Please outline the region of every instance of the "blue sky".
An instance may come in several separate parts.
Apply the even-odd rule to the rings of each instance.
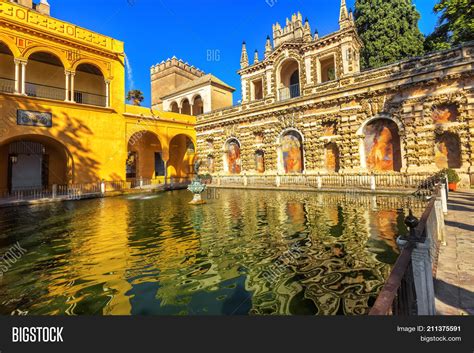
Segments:
[[[118,39],[125,42],[125,50],[133,72],[133,86],[127,79],[127,89],[134,88],[142,90],[145,96],[144,105],[150,105],[150,66],[174,55],[205,71],[215,75],[237,89],[234,95],[234,103],[240,99],[240,80],[236,72],[239,67],[242,40],[245,40],[252,59],[254,50],[258,49],[261,57],[263,53],[267,34],[271,35],[272,24],[276,22],[285,23],[285,18],[298,11],[308,18],[313,30],[317,28],[321,36],[337,30],[340,1],[336,0],[183,0],[48,0],[52,8],[52,16]],[[414,2],[422,16],[420,23],[420,30],[427,35],[432,31],[436,23],[436,18],[432,10],[437,0],[415,0]],[[353,7],[355,0],[347,0],[348,7]]]

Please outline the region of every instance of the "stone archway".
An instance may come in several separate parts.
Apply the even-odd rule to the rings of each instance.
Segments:
[[[135,133],[129,138],[127,151],[128,151],[126,166],[126,173],[127,179],[143,178],[148,179],[153,179],[161,176],[165,176],[165,165],[163,159],[163,151],[161,142],[156,134],[149,131],[143,130]]]
[[[187,178],[192,176],[194,172],[193,165],[196,155],[196,149],[195,144],[190,137],[184,134],[178,134],[172,138],[169,144],[169,159],[167,165],[167,177]]]
[[[69,151],[61,142],[49,137],[38,135],[25,135],[12,138],[0,145],[0,188],[12,191],[17,191],[35,189],[51,189],[51,185],[65,185],[74,181],[74,161]]]

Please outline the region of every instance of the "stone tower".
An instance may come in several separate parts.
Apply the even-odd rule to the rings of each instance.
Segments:
[[[151,86],[152,104],[153,108],[161,109],[162,98],[179,87],[185,84],[195,80],[205,75],[204,72],[175,57],[174,57],[151,67]]]

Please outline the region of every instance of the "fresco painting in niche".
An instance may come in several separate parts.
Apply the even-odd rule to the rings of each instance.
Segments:
[[[462,164],[461,158],[460,147],[460,142],[459,138],[455,133],[446,132],[441,135],[437,136],[436,140],[435,149],[435,162],[436,166],[440,169],[449,168],[460,168]]]
[[[240,144],[235,140],[231,140],[227,145],[227,151],[226,149],[228,168],[228,172],[232,174],[240,174],[241,172],[241,161]]]
[[[339,157],[339,150],[336,144],[334,143],[330,143],[326,146],[325,151],[326,159],[326,163],[325,167],[328,172],[338,172],[340,168]]]
[[[397,126],[393,121],[386,119],[378,119],[368,124],[364,130],[365,136],[365,149],[367,166],[370,170],[379,171],[401,171],[401,154],[400,139]]]
[[[331,122],[329,123],[323,123],[322,128],[323,126],[323,130],[322,132],[323,136],[332,136],[336,135],[336,123]]]
[[[302,141],[298,133],[294,132],[290,132],[283,136],[282,141],[282,149],[283,161],[285,173],[301,173],[303,170],[303,162]]]
[[[437,124],[443,124],[457,121],[457,117],[458,113],[457,106],[454,104],[444,104],[446,105],[435,106],[432,111],[432,118],[434,123]]]
[[[258,151],[255,153],[255,157],[256,171],[259,173],[264,173],[265,171],[264,151]]]
[[[208,156],[207,160],[208,168],[209,173],[214,173],[215,171],[215,166],[214,157],[212,156]]]

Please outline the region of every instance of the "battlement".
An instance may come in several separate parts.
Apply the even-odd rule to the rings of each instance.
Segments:
[[[307,20],[303,26],[302,14],[299,12],[292,15],[290,19],[288,17],[286,20],[286,25],[282,28],[278,22],[273,25],[273,40],[275,48],[284,42],[288,41],[292,41],[303,40],[305,32],[305,28]]]
[[[159,74],[171,68],[177,68],[189,73],[197,77],[198,78],[204,76],[205,72],[191,65],[184,61],[173,56],[171,59],[169,57],[167,60],[157,64],[151,67],[151,75]]]

